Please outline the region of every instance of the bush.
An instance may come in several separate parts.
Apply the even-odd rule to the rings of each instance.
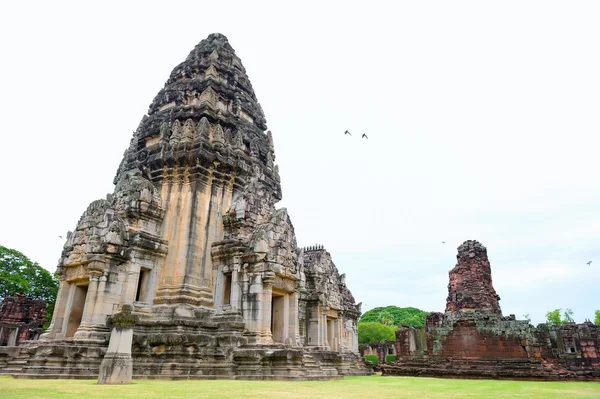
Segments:
[[[365,355],[365,359],[369,361],[375,366],[379,365],[378,364],[378,359],[377,355]]]
[[[386,355],[385,359],[385,363],[388,364],[390,364],[396,360],[396,355]]]
[[[358,338],[360,344],[366,344],[370,345],[374,342],[395,341],[396,339],[395,333],[398,327],[394,326],[390,326],[386,325],[376,322],[359,322],[358,325]]]
[[[386,307],[378,307],[370,310],[364,313],[359,321],[360,322],[378,322],[384,324],[393,325],[406,324],[413,327],[421,327],[425,326],[425,319],[428,314],[429,313],[413,307],[402,308],[395,306],[388,306]]]

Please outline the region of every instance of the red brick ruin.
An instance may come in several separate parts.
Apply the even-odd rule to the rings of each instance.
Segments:
[[[21,342],[26,340],[37,339],[42,332],[42,328],[46,321],[46,301],[36,299],[32,299],[19,294],[14,296],[5,298],[0,304],[0,346],[16,346]]]
[[[541,324],[535,327],[525,320],[516,320],[514,315],[503,317],[499,304],[499,298],[492,285],[491,270],[486,248],[480,242],[468,240],[458,247],[457,264],[449,273],[448,295],[445,313],[435,312],[427,315],[425,327],[419,328],[401,326],[397,332],[396,346],[397,360],[390,365],[382,365],[383,375],[420,376],[462,378],[480,378],[546,380],[600,380],[600,327],[589,322],[556,326]]]

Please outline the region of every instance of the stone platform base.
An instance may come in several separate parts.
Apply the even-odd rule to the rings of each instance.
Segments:
[[[578,365],[574,362],[549,362],[542,359],[517,358],[505,359],[445,358],[439,357],[416,356],[412,357],[404,357],[389,365],[381,365],[382,375],[387,376],[411,376],[472,379],[500,379],[523,380],[558,381],[578,380],[585,381],[600,381],[600,369],[584,363]]]
[[[373,375],[373,369],[358,354],[318,351],[280,346],[263,346],[232,348],[225,349],[217,347],[191,349],[180,345],[172,345],[153,351],[136,351],[132,352],[133,368],[133,379],[154,379],[177,380],[206,379],[281,380],[325,380],[340,379],[347,375]],[[72,340],[47,343],[41,341],[32,341],[10,352],[14,356],[0,369],[0,373],[18,378],[45,379],[98,379],[101,363],[107,351],[108,344],[97,342],[80,343]]]
[[[77,341],[66,340],[62,341],[55,341],[51,343],[43,341],[27,341],[18,347],[19,351],[11,360],[7,361],[5,366],[0,369],[0,374],[11,375],[17,378],[49,378],[54,379],[59,378],[78,379],[97,378],[101,361],[105,354],[108,346],[105,341]]]

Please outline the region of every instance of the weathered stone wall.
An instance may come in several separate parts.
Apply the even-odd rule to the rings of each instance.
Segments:
[[[434,356],[484,358],[528,358],[526,347],[527,341],[526,335],[529,331],[516,328],[507,321],[496,321],[458,320],[450,325],[449,323],[437,328],[431,328],[428,337],[429,349],[428,354]]]
[[[47,303],[43,300],[29,298],[19,294],[14,296],[5,298],[0,304],[0,346],[14,346],[24,341],[38,338],[46,321],[46,309]]]
[[[423,354],[427,353],[427,338],[424,327],[416,328],[404,325],[399,327],[396,333],[396,351],[398,356],[419,354]]]

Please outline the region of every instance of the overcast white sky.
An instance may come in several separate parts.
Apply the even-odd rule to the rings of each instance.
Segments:
[[[429,311],[444,311],[449,271],[456,263],[456,248],[466,239],[477,239],[487,247],[496,289],[504,315],[530,313],[535,323],[544,321],[547,310],[571,308],[577,321],[591,318],[600,305],[600,192],[598,159],[600,123],[600,1],[478,1],[350,2],[253,2],[233,1],[155,2],[2,2],[0,6],[0,89],[1,147],[0,244],[20,251],[54,272],[67,230],[72,230],[89,203],[113,191],[112,181],[130,136],[174,67],[210,32],[224,33],[242,60],[273,134],[285,199],[278,205],[288,207],[300,245],[324,244],[364,310],[386,305],[413,306]],[[354,136],[342,135],[347,128]],[[364,131],[370,140],[359,138]]]

